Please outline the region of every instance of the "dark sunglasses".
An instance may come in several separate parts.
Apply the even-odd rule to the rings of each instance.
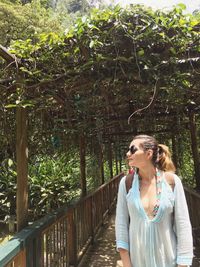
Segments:
[[[133,154],[139,149],[137,148],[133,145],[130,147],[129,146],[128,153],[130,150],[131,154]]]

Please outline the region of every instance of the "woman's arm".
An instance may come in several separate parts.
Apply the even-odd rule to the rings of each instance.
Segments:
[[[126,189],[125,181],[126,177],[123,177],[120,182],[119,187],[117,200],[116,217],[115,222],[116,242],[117,250],[119,251],[123,261],[127,261],[127,258],[129,255],[129,214],[126,197],[127,194]],[[126,266],[129,267],[129,265]],[[129,260],[130,262],[130,257]]]
[[[119,248],[119,251],[120,255],[123,265],[123,267],[132,267],[130,259],[129,252],[127,250]]]
[[[178,267],[185,267],[192,265],[193,251],[193,247],[192,232],[190,220],[188,210],[187,204],[184,191],[182,184],[182,183],[179,177],[175,175],[175,187],[174,191],[175,197],[174,216],[175,230],[177,238],[177,263]]]

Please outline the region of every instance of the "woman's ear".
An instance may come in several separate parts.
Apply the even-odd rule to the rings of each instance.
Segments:
[[[147,157],[148,159],[152,159],[153,154],[153,150],[149,149],[147,152]]]

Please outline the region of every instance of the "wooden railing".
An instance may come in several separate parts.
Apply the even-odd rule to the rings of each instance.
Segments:
[[[191,223],[193,228],[194,229],[199,228],[200,230],[200,194],[195,191],[196,190],[191,189],[188,187],[184,186],[185,192],[186,197],[189,210]]]
[[[119,182],[123,174],[120,174],[112,179],[107,183],[103,185],[93,193],[82,199],[70,206],[65,206],[52,214],[48,215],[34,223],[20,232],[4,245],[0,247],[0,267],[67,267],[71,265],[77,266],[88,247],[93,241],[98,231],[101,227],[106,216],[109,212],[116,201]]]

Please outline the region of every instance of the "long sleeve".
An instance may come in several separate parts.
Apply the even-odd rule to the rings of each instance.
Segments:
[[[193,251],[193,245],[192,232],[190,220],[184,191],[182,183],[179,177],[175,175],[175,188],[174,192],[175,196],[175,211],[174,209],[175,228],[177,239],[177,264],[182,265],[192,265]]]
[[[117,248],[122,248],[128,250],[129,250],[129,214],[127,205],[126,194],[125,177],[123,177],[120,182],[119,186],[117,202],[116,214],[115,225],[116,240]]]

